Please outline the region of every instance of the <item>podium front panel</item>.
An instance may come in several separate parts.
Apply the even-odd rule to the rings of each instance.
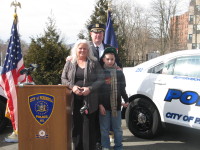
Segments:
[[[19,146],[19,150],[71,150],[71,129],[70,124],[71,126],[70,119],[71,116],[70,111],[70,94],[66,86],[60,85],[26,85],[22,86],[17,86],[18,110],[18,130]]]

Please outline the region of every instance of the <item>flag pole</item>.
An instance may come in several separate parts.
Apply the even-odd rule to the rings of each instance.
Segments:
[[[111,8],[112,4],[111,0],[108,0],[108,7],[107,14],[107,18],[108,20],[108,16],[109,10],[111,13]]]
[[[17,13],[17,7],[20,7],[21,9],[21,3],[20,3],[15,0],[15,1],[12,2],[10,6],[14,6],[15,8],[14,12]]]
[[[12,7],[12,6],[16,7],[14,9],[14,20],[13,22],[16,26],[18,22],[17,7],[21,8],[21,3],[20,2],[16,2],[18,1],[16,0],[12,2],[10,6]],[[33,85],[34,83],[33,84],[32,79],[30,75],[29,73],[28,75],[29,71],[28,73],[26,69],[22,69],[25,70],[23,74],[20,72],[21,75],[25,74],[26,78],[25,82],[21,84],[21,83],[18,84],[22,85]],[[32,65],[31,67],[33,67]],[[30,69],[29,67],[28,69]],[[17,29],[17,26],[16,27]]]
[[[17,24],[18,20],[17,11],[17,7],[21,8],[21,3],[17,2],[17,0],[16,0],[12,2],[10,6],[12,7],[12,6],[16,7],[14,9],[14,23]]]
[[[107,18],[106,28],[104,38],[104,43],[116,48],[116,49],[118,53],[118,45],[114,29],[111,16],[111,0],[109,0],[108,3]]]
[[[17,14],[17,7],[21,8],[21,4],[15,0],[15,1],[12,2],[10,6],[14,6],[15,7],[14,12],[14,19],[11,31],[11,34],[9,44],[7,50],[6,56],[4,62],[3,68],[1,74],[1,85],[7,98],[7,104],[6,109],[5,116],[10,119],[13,127],[13,133],[4,140],[7,142],[18,142],[18,124],[17,105],[17,97],[16,86],[18,82],[24,80],[24,77],[19,74],[20,69],[24,68],[23,60],[21,50],[20,42],[17,30],[17,23],[18,19]]]

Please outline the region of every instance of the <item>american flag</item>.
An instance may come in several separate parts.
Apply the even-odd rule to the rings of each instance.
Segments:
[[[17,22],[18,21],[14,20],[13,25],[11,31],[11,35],[9,43],[7,50],[7,52],[2,70],[1,75],[0,83],[4,90],[5,95],[7,96],[7,100],[6,117],[10,118],[13,126],[14,131],[17,131],[18,122],[17,111],[17,97],[16,88],[15,86],[20,82],[24,82],[26,77],[25,76],[20,74],[20,70],[24,69],[23,57],[22,57],[20,41],[17,29]]]

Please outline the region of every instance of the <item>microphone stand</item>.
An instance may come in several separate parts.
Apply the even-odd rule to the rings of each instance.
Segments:
[[[33,82],[29,82],[28,77],[31,73],[31,71],[32,71],[37,67],[33,67],[31,64],[31,67],[27,68],[24,69],[20,71],[20,74],[23,74],[21,75],[25,74],[25,82],[19,83],[18,84],[19,86],[30,85],[35,85],[35,83]]]

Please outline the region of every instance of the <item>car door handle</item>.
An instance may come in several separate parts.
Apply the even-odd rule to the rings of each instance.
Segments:
[[[156,80],[158,81],[154,81],[154,84],[162,85],[166,85],[166,82],[165,82],[161,80]]]

